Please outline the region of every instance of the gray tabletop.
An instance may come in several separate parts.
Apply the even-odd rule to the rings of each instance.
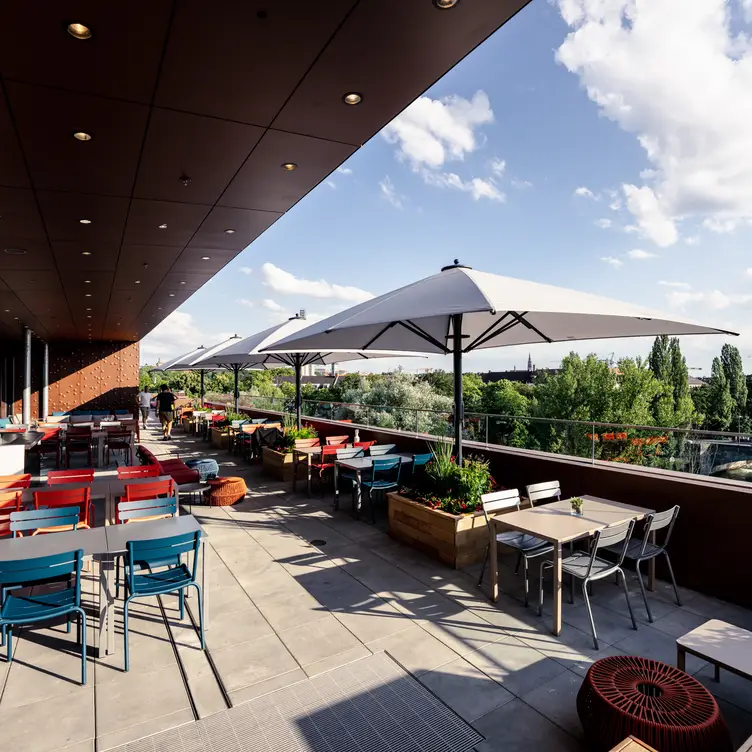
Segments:
[[[91,483],[82,482],[61,484],[50,486],[40,486],[23,489],[22,494],[22,501],[26,504],[33,503],[35,492],[74,490],[88,487],[92,490],[90,495],[92,500],[106,498],[110,492],[110,481],[107,479],[96,479]]]
[[[107,542],[104,527],[89,529],[83,529],[67,532],[61,532],[16,538],[0,540],[0,561],[22,560],[58,554],[82,549],[85,557],[107,552]]]
[[[392,454],[378,455],[374,457],[360,457],[335,460],[335,463],[340,466],[355,470],[363,470],[371,467],[374,460],[402,458],[402,464],[408,464],[413,462],[413,455],[410,453],[394,453]]]
[[[111,525],[106,527],[107,547],[110,553],[123,552],[127,550],[127,542],[150,540],[200,531],[202,538],[209,538],[193,515],[180,515],[182,516],[160,520],[130,524]]]

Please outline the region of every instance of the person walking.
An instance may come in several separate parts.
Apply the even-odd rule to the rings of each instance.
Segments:
[[[157,409],[163,432],[163,441],[171,440],[171,431],[174,418],[174,405],[176,400],[176,396],[170,392],[167,385],[163,384],[160,391],[156,397],[157,405]]]
[[[150,410],[150,406],[152,395],[145,388],[137,394],[137,400],[141,416],[143,428],[146,428]]]

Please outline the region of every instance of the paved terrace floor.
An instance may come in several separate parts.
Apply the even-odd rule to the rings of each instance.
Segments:
[[[180,432],[172,443],[157,442],[152,428],[141,437],[158,454],[213,456],[220,462],[222,475],[244,475],[249,488],[247,499],[231,508],[192,507],[210,535],[207,581],[211,623],[207,636],[208,654],[197,650],[198,639],[189,619],[178,623],[175,597],[144,601],[135,610],[131,635],[132,670],[122,672],[122,639],[114,657],[89,660],[89,684],[81,688],[76,647],[61,625],[22,631],[11,666],[0,661],[0,747],[18,752],[204,749],[190,744],[210,731],[227,735],[224,742],[207,750],[356,749],[353,707],[372,713],[371,727],[392,727],[387,703],[377,703],[378,691],[406,670],[480,734],[470,748],[429,743],[424,749],[527,750],[569,752],[584,749],[574,699],[588,666],[600,656],[627,653],[675,662],[675,638],[713,617],[752,629],[751,612],[684,589],[682,607],[677,607],[665,582],[651,595],[656,621],[648,626],[635,582],[629,582],[640,629],[631,630],[621,590],[608,582],[594,588],[594,613],[602,647],[594,652],[582,600],[564,606],[564,631],[558,639],[549,633],[550,613],[541,618],[521,604],[521,581],[511,571],[512,560],[502,560],[500,601],[492,605],[476,585],[478,571],[455,572],[390,539],[382,528],[354,520],[346,509],[333,513],[330,499],[291,494],[290,486],[267,480],[259,470]],[[689,656],[687,668],[715,693],[737,745],[752,733],[752,684],[725,672],[717,685],[710,667]],[[318,718],[318,743],[284,724],[304,707],[315,708],[306,718]],[[283,743],[260,727],[271,717]]]

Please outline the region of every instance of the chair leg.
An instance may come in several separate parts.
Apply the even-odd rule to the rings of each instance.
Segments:
[[[128,614],[129,598],[126,598],[124,603],[123,618],[124,649],[124,659],[125,671],[129,672],[129,657],[128,634]]]
[[[668,553],[664,551],[664,556],[665,556],[675,595],[677,605],[682,606],[673,570]]]
[[[540,567],[539,576],[539,597],[538,616],[541,618],[542,614],[544,595],[543,584],[544,576],[544,572],[547,567],[546,562],[542,562]]]
[[[196,588],[198,597],[199,619],[199,625],[201,645],[201,649],[205,650],[204,625],[203,600],[203,594],[201,588],[196,582],[192,584]]]
[[[649,605],[640,567],[642,561],[636,560],[636,571],[639,585],[643,599],[649,622],[651,623],[654,621]]]
[[[484,557],[482,565],[478,582],[478,587],[481,587],[486,566],[490,551],[490,545],[487,545],[485,551]]]
[[[87,652],[86,629],[86,616],[83,609],[79,609],[78,629],[80,637],[82,664],[82,677],[81,681],[82,685],[86,685],[86,672]]]
[[[66,617],[66,633],[70,634],[71,630],[71,618],[69,613]]]
[[[621,576],[624,590],[629,612],[633,627],[636,631],[638,629],[636,621],[634,615],[631,603],[627,584],[625,574],[620,567],[618,571]]]
[[[12,663],[12,625],[9,624],[7,627],[6,638],[7,636],[7,655],[6,659],[8,663]]]
[[[522,563],[523,556],[521,551],[518,551],[518,555],[517,558],[514,573],[516,577],[519,573],[520,564]]]
[[[529,596],[528,573],[528,561],[527,557],[523,555],[522,557],[523,561],[524,588],[524,604],[527,609],[529,602]]]
[[[582,587],[583,594],[590,622],[593,639],[593,642],[595,650],[599,650],[599,646],[589,598],[587,590],[587,580],[584,580]]]
[[[570,575],[570,585],[569,589],[570,595],[570,604],[574,604],[575,602],[574,592],[575,584],[575,579],[574,575]]]
[[[180,610],[179,617],[180,621],[184,621],[185,611],[185,590],[181,589],[179,592],[179,612]]]
[[[115,561],[116,565],[115,578],[115,599],[117,600],[119,597],[120,575],[120,557],[118,556]]]

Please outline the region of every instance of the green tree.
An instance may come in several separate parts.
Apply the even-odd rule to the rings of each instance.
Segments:
[[[613,392],[610,422],[639,425],[650,425],[653,421],[653,405],[658,398],[667,391],[667,386],[657,378],[652,369],[640,357],[634,360],[626,358],[619,361],[618,366],[619,370],[618,385]]]
[[[722,431],[728,428],[732,418],[735,407],[735,402],[731,394],[725,371],[720,358],[713,358],[707,403],[706,424],[709,429]]]
[[[518,386],[524,386],[508,380],[500,380],[485,385],[482,401],[482,411],[489,414],[488,422],[489,442],[526,448],[530,448],[530,434],[529,429],[530,421],[522,420],[515,418],[496,418],[491,416],[527,416],[530,412],[530,399],[519,390]]]
[[[453,396],[454,388],[453,374],[440,369],[436,369],[423,373],[418,376],[419,380],[428,384],[434,389],[437,394],[450,397]]]
[[[648,359],[650,370],[665,387],[654,397],[652,408],[653,416],[651,422],[657,425],[673,427],[691,425],[694,415],[694,406],[689,394],[688,371],[685,359],[681,352],[679,338],[670,338],[666,335],[656,337]]]
[[[476,373],[464,373],[462,378],[463,402],[466,413],[481,412],[484,390],[484,384],[480,375]],[[453,396],[453,388],[450,396]]]
[[[730,424],[731,430],[740,430],[742,421],[746,415],[747,398],[748,394],[746,378],[743,371],[743,362],[738,348],[729,344],[723,344],[720,359],[728,385],[730,395],[734,403]]]

